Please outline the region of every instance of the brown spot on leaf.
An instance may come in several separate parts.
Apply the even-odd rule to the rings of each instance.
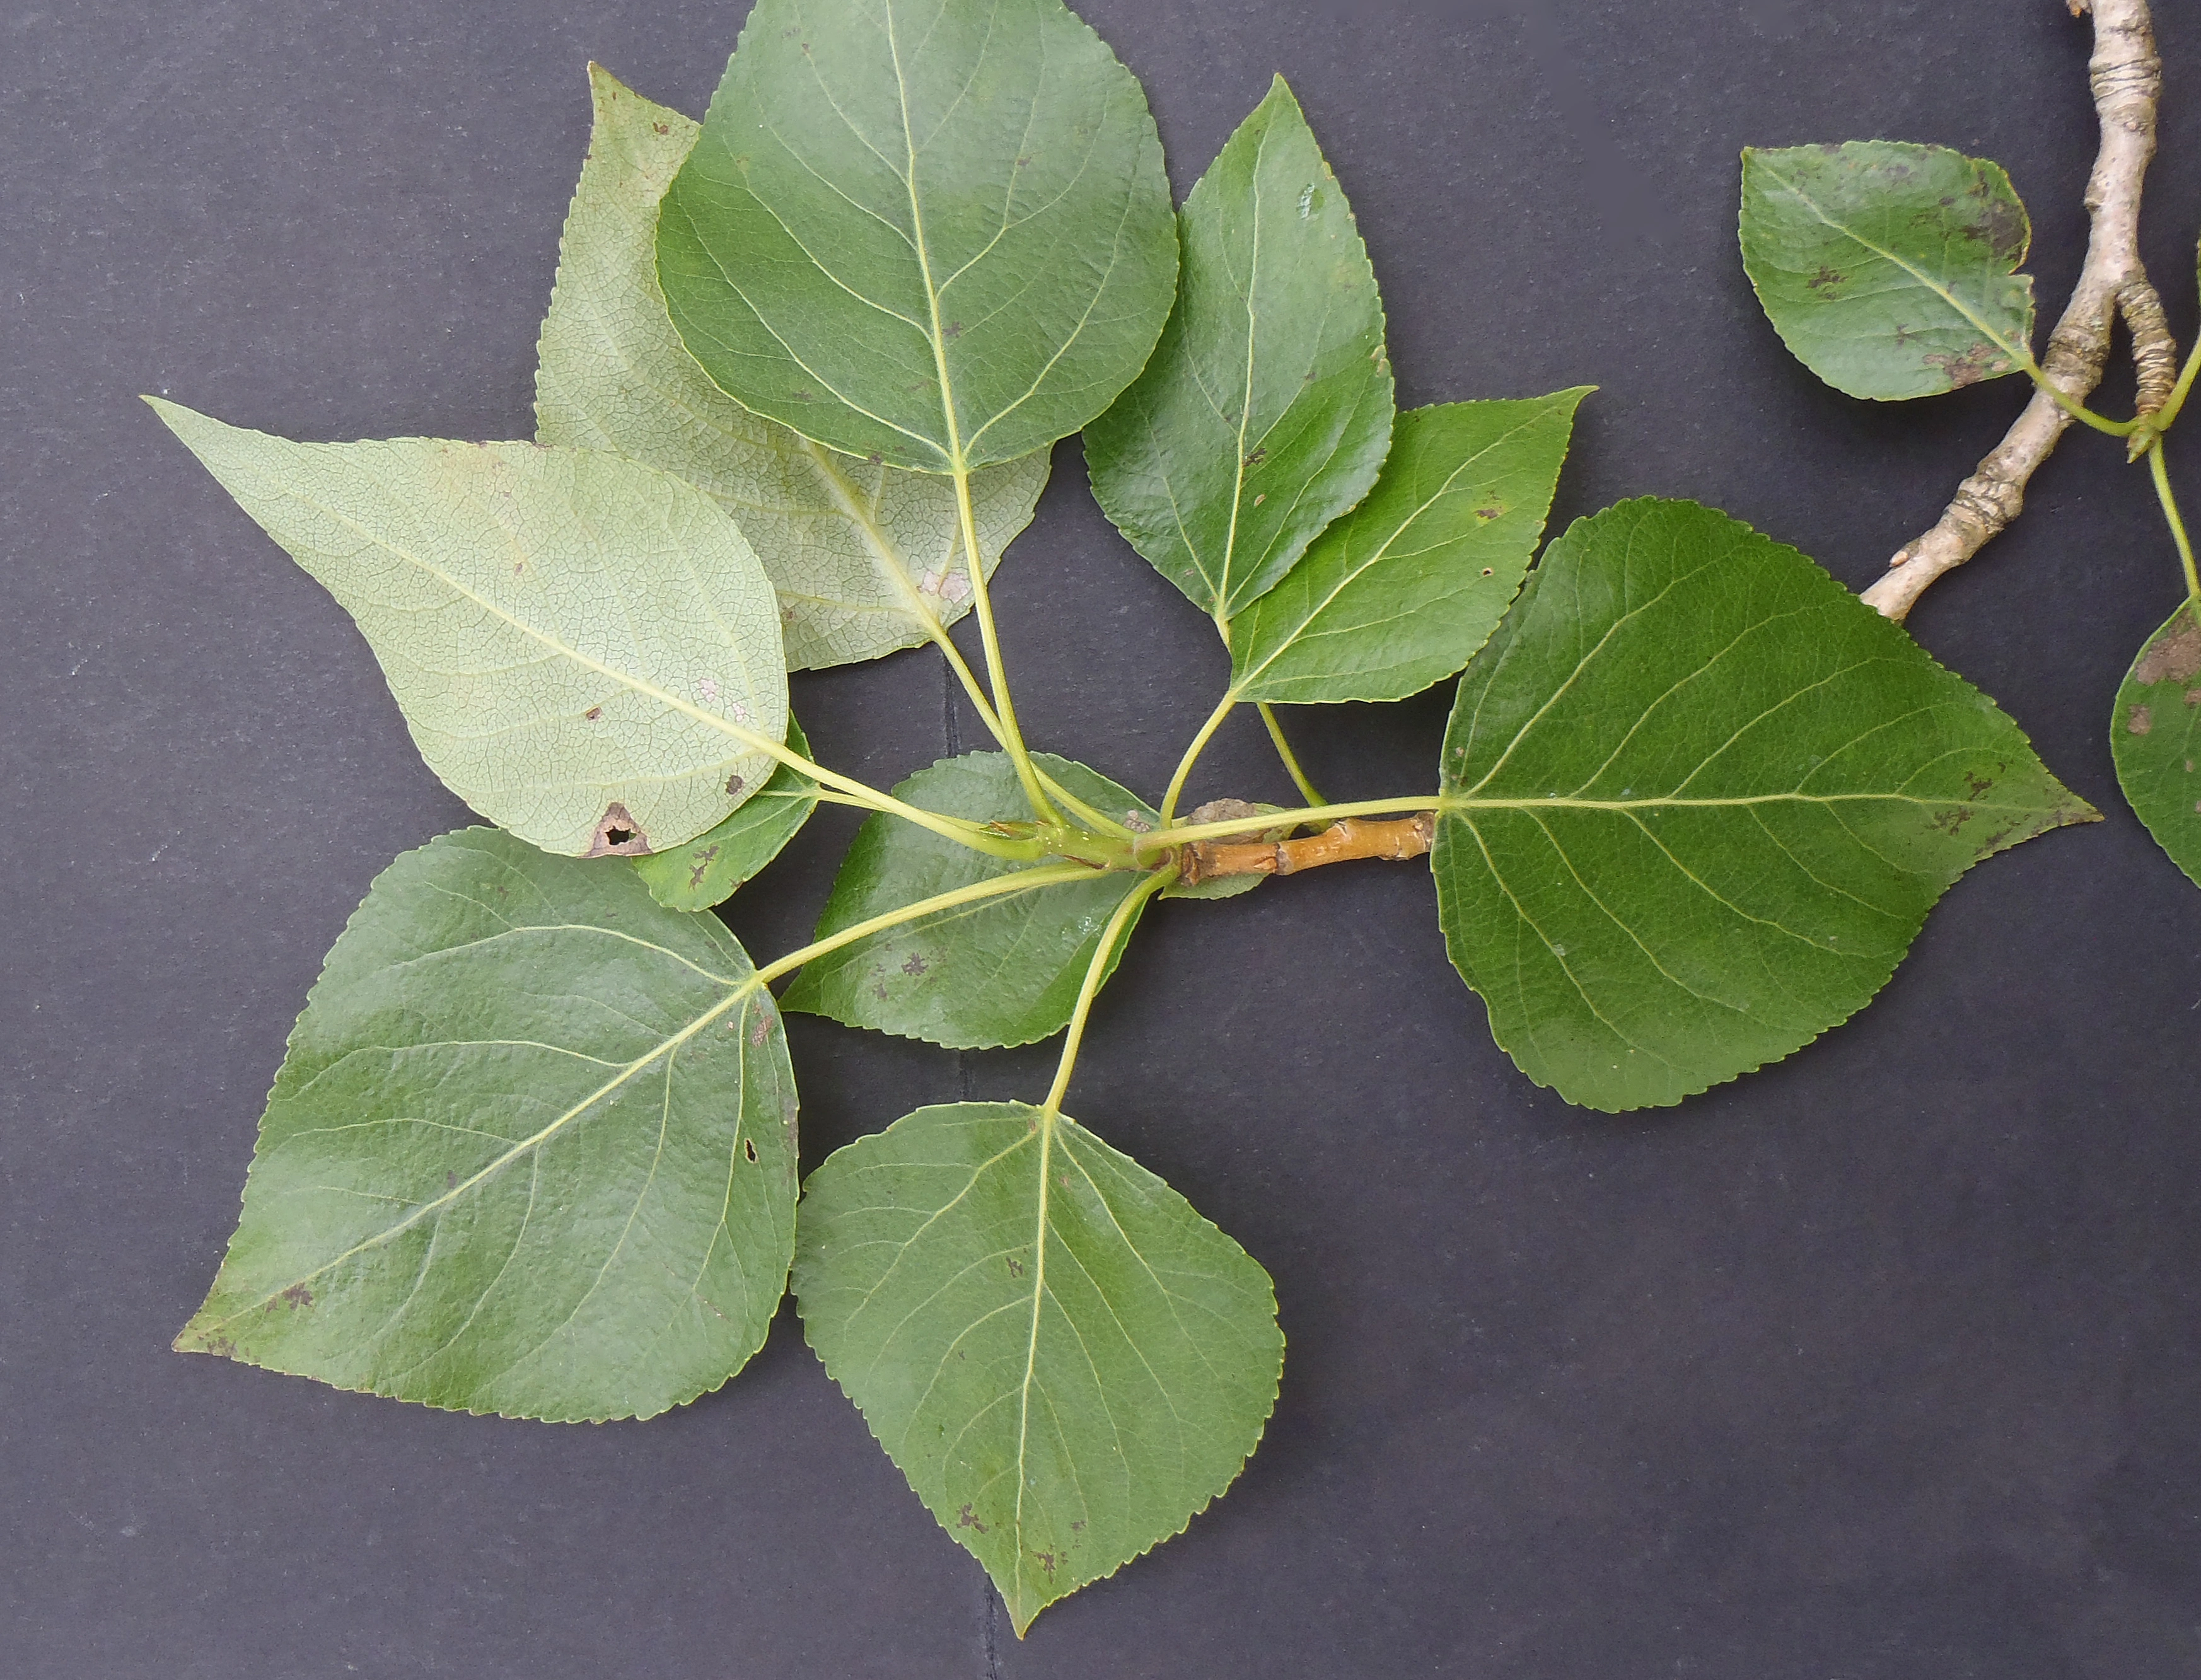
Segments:
[[[1983,796],[1994,784],[1992,779],[1967,772],[1963,778],[1969,797],[1975,800]]]
[[[599,705],[590,708],[584,714],[584,720],[594,720],[600,719],[602,714],[602,707]]]
[[[1051,1580],[1057,1566],[1058,1560],[1054,1552],[1043,1552],[1036,1554],[1036,1558],[1043,1571]]]
[[[1007,1260],[1010,1276],[1019,1278],[1023,1276],[1024,1269],[1022,1262],[1012,1256]]]
[[[943,337],[948,339],[959,338],[964,331],[963,325],[960,321],[950,321],[942,330]]]
[[[753,1047],[761,1047],[770,1037],[772,1026],[772,1016],[769,1010],[760,1010],[757,1015],[755,1022],[749,1033],[749,1041]]]
[[[920,954],[913,953],[901,966],[901,972],[913,978],[921,976],[926,972],[928,966]]]
[[[730,796],[739,797],[745,785],[744,778],[736,773],[729,777],[725,785],[725,791]]]
[[[1849,278],[1846,273],[1829,266],[1822,266],[1815,275],[1806,282],[1807,288],[1823,297],[1830,297],[1837,294],[1848,283]]]
[[[960,1508],[956,1526],[960,1529],[971,1529],[980,1534],[989,1532],[988,1525],[975,1518],[971,1503],[966,1502]]]
[[[623,804],[616,802],[607,806],[595,831],[590,849],[583,855],[587,857],[646,855],[650,851],[647,837]]]
[[[1244,464],[1248,468],[1258,467],[1268,458],[1268,449],[1264,446],[1258,446],[1246,455]]]
[[[2022,258],[2029,241],[2029,230],[2022,210],[2007,199],[1988,197],[1991,189],[1984,179],[1975,186],[1974,195],[1987,199],[1975,218],[1963,223],[1958,231],[1968,239],[1985,242],[1997,259],[2014,262]]]
[[[691,854],[696,861],[691,865],[690,887],[691,891],[699,889],[710,864],[719,854],[720,847],[714,843],[700,853]]]
[[[1952,352],[1930,353],[1922,359],[1925,366],[1939,369],[1954,388],[1961,389],[2007,370],[2007,364],[1993,346],[1983,342],[1975,344],[1961,354]]]
[[[282,1291],[282,1299],[294,1308],[308,1307],[313,1306],[314,1297],[309,1288],[302,1281],[292,1285]]]
[[[1225,798],[1206,802],[1191,811],[1184,819],[1189,825],[1235,820],[1263,815],[1259,807],[1241,800]]]
[[[2184,611],[2149,644],[2133,670],[2134,680],[2145,686],[2167,681],[2187,682],[2201,671],[2201,625],[2196,625],[2191,610]]]
[[[669,125],[660,122],[653,122],[652,126],[654,132],[660,136],[669,136],[671,131]]]
[[[754,1164],[759,1158],[754,1139],[743,1139],[743,1148],[745,1158],[749,1163]]]
[[[2126,726],[2129,733],[2137,736],[2144,736],[2151,732],[2152,725],[2152,708],[2144,703],[2131,707]]]

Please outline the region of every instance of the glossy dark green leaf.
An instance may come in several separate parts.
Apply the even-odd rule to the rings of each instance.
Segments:
[[[760,1347],[783,1294],[794,1240],[796,1096],[777,1013],[741,948],[713,917],[684,916],[655,906],[630,867],[550,856],[497,830],[469,828],[402,856],[378,879],[337,943],[294,1031],[266,1110],[238,1230],[212,1290],[175,1345],[431,1406],[564,1421],[649,1416],[719,1386]]]
[[[2184,603],[2149,640],[2119,689],[2111,729],[2113,755],[2121,786],[2134,810],[2181,871],[2201,884],[2201,631],[2190,605]]]
[[[1374,273],[1347,202],[1281,76],[1193,190],[1179,215],[1183,265],[1175,308],[1146,372],[1084,434],[1094,495],[1134,547],[1208,614],[1227,621],[1282,578],[1322,529],[1368,492],[1392,439],[1393,378],[1384,351],[1384,319]]]
[[[2028,255],[2031,226],[2024,208],[2001,167],[1942,147],[1873,141],[1744,152],[1741,225],[1743,263],[1761,302],[1787,345],[1822,379],[1852,397],[1890,400],[1934,395],[2019,370],[2028,355],[2034,317],[2031,279],[2014,273]]]
[[[720,903],[773,859],[807,820],[818,804],[819,784],[787,766],[779,765],[762,788],[726,819],[695,839],[666,851],[635,859],[634,866],[658,902],[674,910],[699,913]],[[810,756],[807,738],[790,714],[785,744],[805,759]]]
[[[1034,1043],[1065,1027],[1105,923],[1142,878],[1130,871],[1095,872],[1091,881],[1058,884],[922,918],[842,947],[809,963],[782,996],[784,1007],[954,1048],[988,1048]],[[882,815],[866,820],[846,856],[817,931],[819,939],[918,901],[1012,872],[1022,866],[973,851],[900,819]],[[1030,818],[1009,758],[989,751],[940,761],[895,787],[896,797],[924,809],[978,821]],[[1074,796],[1110,815],[1153,822],[1153,813],[1123,788],[1082,766],[1044,753],[1033,760]]]
[[[303,444],[226,424],[151,398],[155,410],[241,506],[350,613],[373,650],[427,765],[472,808],[545,849],[576,855],[635,855],[681,843],[720,822],[769,777],[775,761],[753,741],[778,741],[787,728],[786,673],[772,587],[742,535],[716,502],[671,474],[607,453],[519,443],[477,443],[426,439]]]
[[[743,530],[777,590],[789,665],[803,669],[866,660],[932,639],[971,608],[954,481],[836,454],[742,408],[720,391],[684,347],[669,318],[655,270],[655,238],[660,200],[695,144],[698,125],[590,67],[596,126],[562,238],[556,286],[542,330],[536,385],[538,440],[614,451],[669,471],[711,494]],[[989,574],[1010,541],[1028,524],[1050,464],[1045,451],[971,475],[973,522]]]
[[[1939,896],[1974,862],[2051,828],[2096,815],[2051,776],[2010,718],[1797,551],[1694,503],[1641,499],[1579,522],[1551,545],[1519,603],[1464,675],[1444,749],[1433,866],[1452,960],[1488,1007],[1493,1033],[1530,1078],[1583,1106],[1615,1111],[1669,1103],[1785,1055],[1860,1009],[1887,979]]]
[[[1172,1536],[1230,1483],[1258,1443],[1278,1390],[1283,1348],[1271,1281],[1261,1267],[1165,1184],[1069,1119],[1019,1103],[967,1103],[922,1109],[833,1154],[809,1178],[802,1205],[795,1283],[807,1337],[930,1510],[991,1574],[1020,1636],[1042,1608]]]
[[[1486,401],[1438,405],[1400,414],[1388,458],[1369,499],[1325,530],[1284,579],[1231,622],[1232,692],[1245,701],[1304,702],[1400,700],[1460,670],[1487,639],[1518,590],[1542,531],[1586,386],[1528,401]]]
[[[658,238],[659,274],[676,328],[710,376],[742,405],[839,451],[924,472],[952,472],[1023,457],[1082,427],[1135,378],[1152,351],[1173,297],[1177,254],[1159,144],[1141,86],[1091,30],[1055,0],[758,0],[706,118],[701,138],[664,200]]]

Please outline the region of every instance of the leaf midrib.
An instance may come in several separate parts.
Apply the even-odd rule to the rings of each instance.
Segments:
[[[442,568],[373,531],[337,508],[286,489],[281,493],[285,499],[316,509],[351,529],[365,541],[414,567],[502,622],[559,655],[650,700],[725,732],[754,751],[768,753],[760,734],[629,673],[624,672],[574,648],[550,632],[540,629],[469,587]],[[739,656],[739,649],[728,642],[729,650]]]
[[[1414,508],[1363,562],[1347,571],[1322,599],[1302,614],[1290,635],[1259,664],[1232,682],[1230,693],[1240,696],[1289,650],[1308,638],[1307,628],[1348,589],[1388,555],[1394,544],[1437,502],[1451,492],[1460,476],[1485,455],[1541,423],[1552,410],[1547,405],[1461,462],[1435,491]]]
[[[516,1142],[490,1162],[431,1200],[418,1205],[405,1219],[357,1242],[321,1265],[218,1320],[192,1325],[202,1336],[226,1326],[280,1298],[285,1289],[309,1283],[364,1253],[385,1243],[468,1193],[523,1155],[539,1149],[548,1141],[661,1058],[669,1057],[699,1032],[761,987],[754,976],[732,987],[725,996],[686,1026],[661,1041],[643,1055],[625,1065],[596,1090],[528,1137]]]
[[[1901,256],[1828,214],[1803,186],[1761,159],[1761,165],[1769,175],[1797,197],[1824,226],[1840,232],[1903,271],[1944,301],[2002,352],[2022,367],[2032,363],[2029,350],[2019,350],[1944,285]],[[2015,269],[2002,278],[2014,277]]]
[[[1958,807],[1981,812],[2035,814],[2053,808],[1989,802],[1954,796],[1934,797],[1893,792],[1858,792],[1818,795],[1791,790],[1758,795],[1690,798],[1658,796],[1632,799],[1587,799],[1571,796],[1511,798],[1439,795],[1430,804],[1438,811],[1582,809],[1601,811],[1628,811],[1663,808],[1731,808],[1781,803],[1825,805],[1869,802],[1900,802],[1924,808]]]

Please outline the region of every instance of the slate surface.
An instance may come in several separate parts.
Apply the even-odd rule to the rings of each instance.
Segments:
[[[525,435],[535,332],[588,125],[587,59],[700,113],[743,9],[691,0],[9,2],[0,8],[0,787],[11,830],[0,881],[0,1671],[14,1680],[291,1680],[291,1677],[1474,1677],[2120,1680],[2201,1675],[2201,1229],[2190,1054],[2201,1014],[2201,902],[2123,810],[2104,738],[2114,684],[2177,585],[2143,482],[2081,436],[2040,476],[2019,530],[1929,596],[1912,626],[1935,654],[2001,698],[2107,823],[2033,843],[1963,882],[1870,1011],[1788,1064],[1664,1114],[1616,1121],[1571,1113],[1514,1073],[1443,960],[1426,878],[1412,869],[1341,868],[1226,904],[1160,904],[1100,1011],[1071,1106],[1241,1239],[1276,1276],[1291,1348],[1281,1407],[1249,1473],[1184,1536],[1011,1637],[977,1569],[937,1530],[784,1319],[754,1366],[725,1392],[650,1424],[563,1429],[431,1413],[167,1350],[229,1234],[261,1099],[323,951],[386,861],[465,818],[415,759],[369,655],[335,606],[237,513],[134,398],[146,390],[291,436]],[[1597,0],[1554,7],[1297,0],[1091,0],[1085,13],[1147,82],[1182,191],[1279,68],[1289,75],[1357,207],[1385,290],[1403,402],[1596,384],[1559,514],[1646,490],[1701,497],[1801,546],[1856,584],[1931,515],[2022,398],[2008,383],[1903,409],[1850,402],[1794,366],[1751,303],[1732,244],[1738,148],[1881,134],[1950,144],[2005,162],[2034,209],[2051,313],[2076,272],[2092,137],[2084,26],[2054,0]],[[999,588],[1028,733],[1151,791],[1225,674],[1222,649],[1091,506],[1074,442]],[[963,1059],[812,1021],[795,1028],[808,1160],[924,1101],[1036,1093],[1053,1050]],[[830,761],[880,781],[976,739],[933,658],[799,679],[800,713]],[[2190,217],[2201,196],[2201,17],[2164,5],[2172,100],[2149,253],[2180,328],[2193,326]],[[1342,797],[1426,784],[1445,701],[1301,715],[1312,773]],[[799,942],[828,884],[833,849],[804,849],[742,893],[732,919],[760,955]],[[1194,796],[1283,791],[1250,718],[1225,732]]]

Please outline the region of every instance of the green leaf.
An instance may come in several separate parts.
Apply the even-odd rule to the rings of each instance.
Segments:
[[[473,443],[422,439],[334,444],[298,443],[225,424],[150,397],[155,410],[250,515],[349,612],[371,644],[424,759],[452,790],[484,816],[545,849],[576,855],[633,855],[682,843],[722,820],[769,777],[774,761],[751,743],[779,741],[787,728],[786,675],[771,587],[746,540],[713,502],[670,474],[608,454],[519,443]]]
[[[469,828],[403,855],[378,879],[333,949],[293,1033],[265,1113],[238,1230],[210,1294],[175,1346],[431,1406],[566,1422],[652,1415],[719,1387],[760,1346],[784,1289],[794,1243],[796,1095],[777,1013],[740,947],[716,920],[658,908],[631,870],[547,855],[496,830]]]
[[[716,382],[741,403],[835,449],[920,471],[954,472],[1018,459],[1071,433],[1106,408],[1147,360],[1173,297],[1177,258],[1159,143],[1141,86],[1089,27],[1054,0],[758,0],[690,156],[665,199],[657,242],[660,277],[681,338]]]
[[[1227,621],[1288,572],[1318,532],[1368,492],[1391,443],[1394,385],[1376,282],[1352,213],[1289,89],[1280,76],[1193,190],[1179,215],[1183,269],[1174,310],[1146,372],[1084,436],[1095,496],[1133,546],[1209,614]]]
[[[2145,645],[2118,690],[2111,732],[2113,757],[2121,785],[2133,809],[2180,870],[2201,884],[2201,771],[2194,767],[2201,760],[2201,629],[2189,604],[2183,603]]]
[[[1448,403],[1400,414],[1389,457],[1370,498],[1324,532],[1283,581],[1230,624],[1234,692],[1244,700],[1300,702],[1400,700],[1459,671],[1484,643],[1519,590],[1548,512],[1585,386],[1531,400]]]
[[[1717,513],[1688,502],[1643,499],[1577,523],[1550,546],[1521,602],[1464,675],[1446,740],[1433,866],[1452,960],[1488,1008],[1493,1034],[1529,1077],[1574,1102],[1608,1111],[1667,1104],[1787,1054],[1861,1008],[1893,972],[1937,898],[1973,863],[2025,838],[2096,814],[2051,777],[2011,720],[1804,556]]]
[[[1825,381],[1854,397],[1890,401],[1932,395],[2016,372],[2028,362],[2034,319],[2031,278],[2014,273],[2027,256],[2031,231],[2025,209],[2001,167],[1940,147],[1878,141],[1743,152],[1741,243],[1745,268],[1769,317],[1792,351]]]
[[[1277,1393],[1283,1351],[1271,1280],[1260,1266],[1163,1182],[1071,1120],[1020,1103],[966,1103],[922,1109],[833,1154],[807,1180],[800,1222],[795,1285],[807,1339],[935,1517],[989,1570],[1020,1637],[1041,1609],[1172,1536],[1229,1485],[1258,1443]]]
[[[701,912],[720,903],[771,861],[805,824],[819,803],[819,784],[788,766],[778,766],[766,784],[718,826],[676,848],[635,859],[634,866],[655,900],[670,909]],[[810,756],[807,738],[791,715],[784,744],[803,758]]]
[[[1054,885],[913,920],[824,955],[806,966],[782,996],[782,1007],[953,1048],[993,1048],[1033,1043],[1064,1029],[1108,917],[1142,878],[1133,871],[1095,871],[1091,881]],[[819,940],[910,903],[1027,867],[969,849],[895,818],[880,815],[865,822],[845,858],[816,932]],[[982,752],[940,761],[893,790],[898,799],[937,814],[984,821],[1030,817],[1012,762],[1004,753]],[[1043,753],[1032,759],[1071,794],[1105,813],[1153,825],[1155,814],[1118,785],[1077,763]]]
[[[563,236],[557,282],[542,332],[537,379],[537,437],[543,443],[608,449],[667,470],[710,493],[742,527],[777,588],[789,666],[806,669],[864,660],[930,640],[971,608],[953,482],[834,453],[742,408],[720,391],[679,342],[658,283],[654,247],[659,201],[696,140],[696,124],[641,97],[591,66],[596,127]],[[1049,455],[1042,451],[971,476],[974,520],[989,575],[1003,550],[1028,523],[1049,470]]]

